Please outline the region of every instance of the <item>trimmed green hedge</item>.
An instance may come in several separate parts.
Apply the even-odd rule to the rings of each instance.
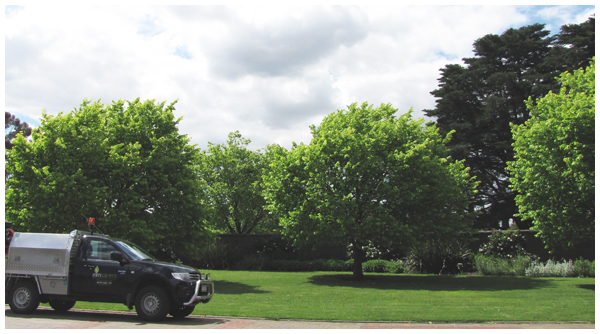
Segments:
[[[261,267],[252,269],[247,267],[243,268],[245,270],[260,270],[271,271],[294,272],[323,271],[346,272],[352,272],[354,260],[347,261],[330,259],[330,260],[319,259],[317,260],[308,261],[290,260],[273,260],[265,262]],[[396,262],[384,260],[369,260],[363,264],[363,271],[366,272],[391,273],[402,273],[406,271],[404,266],[400,262]]]

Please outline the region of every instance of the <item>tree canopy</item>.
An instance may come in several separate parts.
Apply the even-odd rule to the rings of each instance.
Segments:
[[[558,37],[550,35],[541,23],[505,31],[502,35],[489,34],[475,41],[474,46],[475,57],[462,59],[466,65],[450,64],[441,70],[439,89],[430,92],[436,97],[436,109],[425,110],[426,115],[434,117],[442,135],[456,131],[448,145],[453,159],[463,160],[480,183],[477,194],[473,198],[473,210],[480,213],[476,226],[480,228],[498,228],[500,222],[502,228],[508,228],[511,218],[522,227],[529,227],[515,215],[518,211],[515,201],[516,194],[509,186],[510,174],[505,165],[514,159],[513,142],[510,124],[522,124],[530,117],[525,102],[530,96],[534,99],[540,98],[550,91],[557,91],[560,87],[554,79],[557,74],[578,64],[584,58],[589,56],[590,44],[594,46],[594,18],[581,25],[564,26]]]
[[[24,137],[28,137],[32,134],[32,129],[27,122],[21,122],[19,118],[17,118],[9,112],[5,112],[5,149],[10,150],[13,146],[12,141],[16,138],[18,134],[22,134]]]
[[[152,101],[118,101],[106,106],[99,102],[84,101],[78,110],[53,116],[44,113],[38,131],[34,132],[30,143],[19,135],[13,142],[14,146],[7,156],[7,169],[12,175],[7,182],[9,188],[6,193],[6,216],[17,225],[20,231],[60,233],[86,228],[85,217],[95,217],[99,228],[113,236],[129,239],[156,253],[166,249],[172,255],[183,256],[187,250],[194,249],[206,234],[203,224],[203,189],[195,171],[198,160],[198,149],[190,145],[187,136],[179,134],[173,113],[175,101],[169,105]]]
[[[460,161],[450,163],[444,143],[447,139],[442,138],[435,127],[424,127],[422,120],[414,121],[409,113],[395,117],[397,110],[388,104],[376,108],[364,103],[350,105],[347,110],[339,110],[327,116],[318,127],[311,126],[312,139],[309,145],[295,145],[291,151],[280,150],[265,178],[265,195],[270,210],[279,217],[283,232],[299,244],[310,242],[351,245],[354,262],[354,277],[361,278],[364,247],[370,244],[383,247],[393,244],[407,247],[419,241],[453,237],[468,230],[471,216],[467,213],[468,199],[475,185]]]
[[[244,138],[237,131],[230,134],[226,145],[209,143],[208,151],[203,152],[200,172],[200,176],[207,186],[208,202],[210,209],[207,223],[221,233],[242,234],[252,233],[255,229],[260,230],[263,225],[269,221],[268,212],[264,207],[265,201],[262,195],[262,177],[265,166],[265,156],[257,151],[248,150],[247,146],[251,141]]]
[[[595,17],[592,16],[586,21],[580,24],[570,24],[562,26],[560,31],[556,36],[556,40],[553,44],[554,57],[550,60],[553,68],[556,68],[558,73],[566,71],[573,71],[578,69],[587,67],[590,61],[595,55]]]
[[[10,150],[14,146],[12,142],[18,135],[21,135],[27,138],[27,137],[31,136],[32,129],[27,122],[21,122],[19,118],[16,117],[10,113],[5,111],[5,162],[6,160],[6,152]],[[5,183],[9,176],[9,172],[5,167]]]
[[[526,104],[531,113],[531,118],[521,125],[512,125],[512,131],[514,138],[515,161],[509,162],[508,167],[513,175],[511,181],[513,189],[518,192],[516,199],[521,217],[533,219],[533,229],[538,231],[538,235],[551,250],[563,249],[569,250],[587,241],[593,241],[595,235],[595,59],[588,68],[578,70],[573,73],[565,72],[559,77],[562,87],[558,94],[550,93],[538,100],[529,99]]]

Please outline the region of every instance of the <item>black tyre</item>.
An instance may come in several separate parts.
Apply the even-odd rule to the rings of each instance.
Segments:
[[[172,316],[179,319],[184,318],[189,315],[194,311],[195,307],[196,306],[185,306],[183,307],[170,309],[172,310],[168,313]]]
[[[76,301],[60,300],[50,300],[49,303],[50,307],[59,312],[65,312],[69,310],[75,305]]]
[[[165,290],[157,286],[148,286],[144,288],[137,294],[135,306],[138,316],[144,320],[151,322],[157,322],[163,320],[169,312],[171,303],[168,295]]]
[[[14,313],[21,314],[30,314],[34,312],[37,308],[39,306],[40,300],[39,292],[35,283],[30,281],[17,281],[13,286],[10,292],[9,306]]]

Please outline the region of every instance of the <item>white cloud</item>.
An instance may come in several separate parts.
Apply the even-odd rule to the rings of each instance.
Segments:
[[[84,98],[104,101],[139,98],[171,102],[177,99],[176,116],[184,116],[179,129],[203,148],[209,142],[224,143],[229,132],[239,130],[257,149],[275,142],[290,148],[292,141],[307,143],[310,139],[309,125],[318,124],[324,116],[353,102],[390,103],[402,113],[413,107],[415,116],[422,116],[422,110],[435,107],[435,99],[428,93],[436,88],[440,68],[472,55],[472,43],[478,38],[490,33],[499,34],[509,28],[540,22],[551,22],[553,26],[584,21],[595,8],[576,7],[454,6],[400,7],[312,7],[134,6],[27,6],[5,8],[5,109],[20,116],[38,119],[43,108],[51,114],[75,109]]]

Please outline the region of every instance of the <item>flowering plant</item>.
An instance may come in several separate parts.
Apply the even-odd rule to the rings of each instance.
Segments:
[[[510,258],[520,255],[524,255],[526,256],[531,255],[525,250],[526,241],[524,236],[520,234],[518,230],[510,230],[506,231],[493,231],[489,237],[488,242],[481,246],[478,253],[488,256],[492,256]]]

